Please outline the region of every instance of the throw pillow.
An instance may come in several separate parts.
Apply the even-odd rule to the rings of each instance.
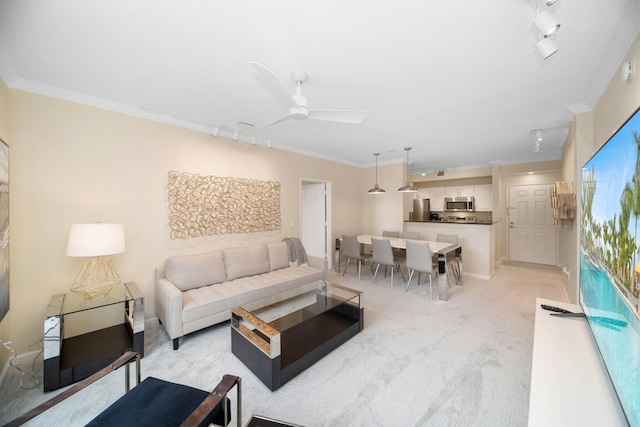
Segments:
[[[232,248],[223,250],[225,267],[227,276],[227,280],[231,281],[237,278],[260,274],[268,272],[270,267],[268,253],[266,245],[262,244],[253,247],[241,248]]]
[[[223,259],[223,254],[220,250],[216,252],[196,255],[175,256],[168,258],[165,262],[165,274],[166,278],[182,291],[198,288],[204,286],[223,282],[226,280],[225,267]]]

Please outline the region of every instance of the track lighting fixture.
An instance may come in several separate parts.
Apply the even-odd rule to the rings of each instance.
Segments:
[[[541,11],[536,17],[533,22],[534,25],[544,38],[547,38],[556,32],[560,28],[560,24],[550,13],[546,11]]]
[[[542,142],[543,140],[542,130],[541,129],[537,129],[534,131],[532,131],[532,133],[535,132],[535,138],[537,142]]]
[[[268,148],[272,148],[272,141],[269,139],[267,142],[267,146]]]
[[[256,135],[252,135],[251,139],[251,143],[252,145],[256,145],[257,141],[257,139]]]
[[[212,134],[214,137],[218,137],[220,132],[220,128],[219,126],[215,126],[213,130]]]
[[[378,157],[380,153],[373,153],[375,157],[376,161],[375,170],[376,179],[375,180],[375,187],[369,190],[368,189],[368,194],[382,194],[386,192],[386,191],[378,186]]]
[[[543,136],[542,129],[536,129],[529,132],[533,135],[534,143],[534,152],[539,152],[542,144],[543,138]]]
[[[409,158],[409,151],[413,148],[411,147],[405,147],[404,150],[406,151],[407,159],[407,179],[405,185],[405,186],[399,188],[397,192],[411,193],[416,192],[419,190],[417,188],[413,186],[411,182],[409,180],[409,171],[410,167]]]
[[[540,11],[538,0],[533,0],[536,15],[533,21],[533,24],[539,34],[540,39],[535,43],[535,48],[544,61],[558,51],[557,47],[555,45],[549,38],[551,36],[560,28],[561,24],[546,10]],[[549,6],[555,4],[557,0],[544,0],[544,5]]]
[[[236,141],[238,141],[239,137],[239,129],[236,129],[234,132],[233,136],[233,140]]]

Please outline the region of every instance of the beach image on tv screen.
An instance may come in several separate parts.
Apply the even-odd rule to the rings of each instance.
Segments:
[[[640,325],[639,310],[640,272],[640,252],[638,243],[640,234],[640,110],[638,110],[605,144],[582,168],[581,214],[580,221],[580,302],[585,312],[592,332],[627,419],[632,426],[640,426]]]

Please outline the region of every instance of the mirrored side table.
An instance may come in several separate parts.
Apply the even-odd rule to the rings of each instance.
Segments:
[[[144,353],[144,297],[134,282],[126,282],[118,285],[111,290],[107,296],[96,298],[85,298],[83,294],[70,293],[52,295],[44,320],[43,356],[44,360],[44,392],[51,391],[82,380],[105,367],[127,351],[135,351],[142,357]],[[101,311],[117,305],[123,306],[124,319],[123,323],[92,331],[65,339],[64,326],[65,318],[71,320],[70,316],[82,314],[89,317],[101,316]]]

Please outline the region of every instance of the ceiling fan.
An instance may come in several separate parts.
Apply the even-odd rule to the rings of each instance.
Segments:
[[[311,109],[309,109],[307,99],[302,93],[302,84],[307,80],[308,76],[305,72],[297,72],[292,74],[292,78],[296,84],[296,93],[292,95],[288,92],[276,77],[272,71],[265,66],[256,62],[251,62],[261,78],[267,83],[272,90],[272,95],[284,106],[288,109],[288,113],[284,116],[274,121],[264,125],[261,127],[269,127],[291,119],[296,120],[312,119],[352,124],[359,124],[367,115],[368,111],[364,110]]]

